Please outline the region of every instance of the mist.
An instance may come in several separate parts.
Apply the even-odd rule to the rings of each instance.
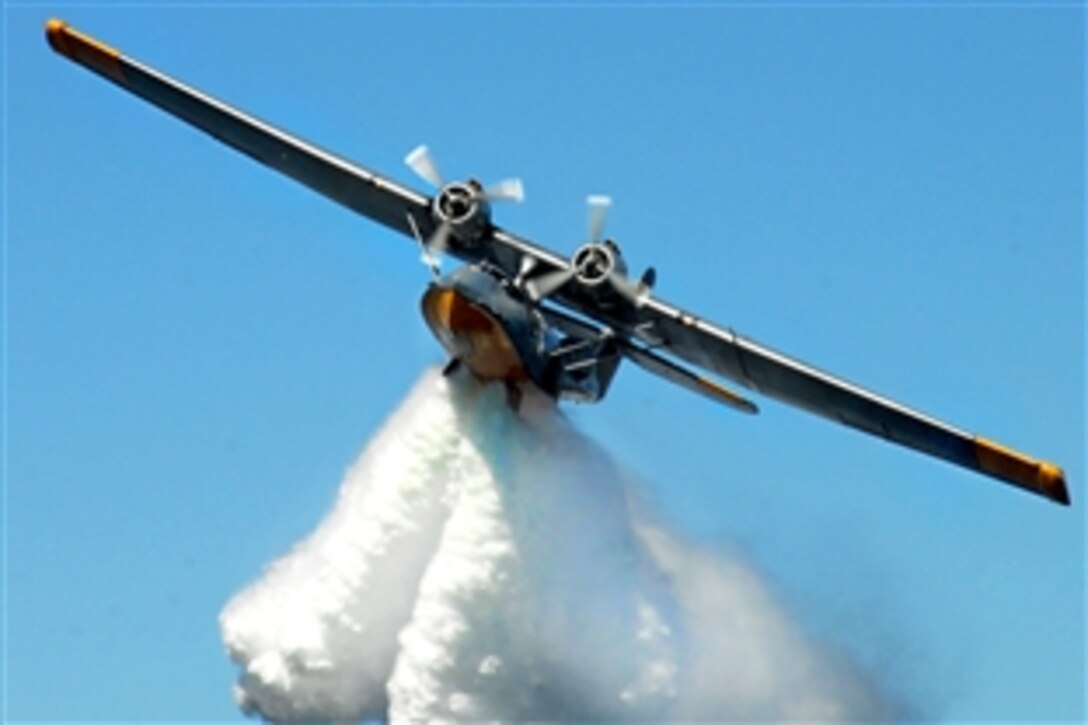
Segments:
[[[577,431],[549,401],[529,395],[518,414],[508,407],[502,385],[482,386],[465,374],[447,378],[429,369],[347,472],[334,506],[315,531],[228,602],[220,617],[223,642],[240,673],[233,692],[242,711],[271,720],[323,719],[584,720],[588,719],[877,720],[895,717],[873,680],[838,652],[807,637],[754,570],[741,561],[698,546],[642,512],[631,476],[599,445]]]

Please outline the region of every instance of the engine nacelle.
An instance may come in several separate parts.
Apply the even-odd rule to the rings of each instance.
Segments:
[[[470,245],[474,244],[487,232],[491,225],[491,212],[490,205],[484,195],[482,186],[476,181],[471,179],[466,182],[455,182],[446,184],[433,199],[432,212],[439,224],[447,224],[453,236],[460,242]]]

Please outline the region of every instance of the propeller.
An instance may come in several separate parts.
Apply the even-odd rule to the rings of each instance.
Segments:
[[[523,289],[531,301],[536,302],[553,294],[578,274],[579,267],[583,265],[599,265],[605,262],[596,259],[606,254],[617,255],[619,251],[613,247],[610,253],[600,248],[608,212],[613,200],[607,195],[588,195],[587,200],[587,243],[566,268],[544,273],[525,281],[528,272],[520,273],[515,283]],[[648,267],[638,281],[633,281],[617,269],[613,258],[612,268],[604,280],[620,295],[636,307],[642,306],[649,295],[656,279],[656,272],[653,267]]]
[[[483,189],[475,182],[464,184],[459,191],[473,201],[501,201],[520,202],[524,200],[524,186],[519,178],[507,178]],[[422,249],[421,260],[437,275],[441,256],[448,248],[451,236],[454,230],[453,224],[448,218],[442,218],[438,226],[427,240],[422,240],[417,231],[416,235]],[[420,145],[411,151],[405,158],[405,163],[421,178],[441,193],[448,185],[427,145]]]
[[[525,292],[531,301],[536,302],[553,294],[575,276],[576,272],[574,265],[570,264],[567,268],[544,273],[528,281],[524,286]],[[588,213],[587,234],[587,240],[591,243],[599,243],[603,230],[608,210],[611,206],[612,201],[610,197],[603,195],[589,195],[586,200]]]

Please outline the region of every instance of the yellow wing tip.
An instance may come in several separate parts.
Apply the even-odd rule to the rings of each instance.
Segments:
[[[1071,504],[1071,500],[1068,490],[1063,470],[1055,464],[1045,462],[1040,464],[1037,480],[1040,489],[1047,497],[1056,502],[1067,506]]]
[[[57,18],[51,18],[46,22],[45,27],[47,41],[54,51],[101,74],[123,85],[126,81],[120,63],[121,55],[118,50],[96,39],[77,31],[66,22]]]
[[[1065,479],[1063,470],[1055,464],[1037,460],[987,439],[977,438],[975,442],[975,451],[979,469],[983,472],[1044,496],[1062,505],[1070,505],[1071,501]]]
[[[72,54],[66,31],[69,25],[66,22],[58,18],[51,18],[45,23],[45,28],[47,40],[52,49],[58,53],[71,57]]]

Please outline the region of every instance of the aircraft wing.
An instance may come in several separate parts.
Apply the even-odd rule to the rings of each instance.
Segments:
[[[767,395],[885,439],[981,472],[1066,505],[1070,502],[1061,469],[964,432],[780,354],[650,296],[621,315],[600,309],[569,289],[555,294],[556,301],[571,307],[620,332],[625,355],[644,368],[675,383],[748,412],[756,409],[750,402],[717,385],[714,381],[681,368],[659,351],[731,379]],[[50,20],[46,27],[47,40],[55,51],[228,145],[342,205],[407,236],[429,238],[436,228],[428,197],[299,139],[122,55],[118,50],[80,33],[60,20]],[[569,272],[569,261],[503,230],[491,228],[488,243],[475,250],[453,245],[447,251],[471,263],[486,258],[516,280],[531,266],[534,276]]]
[[[338,203],[408,236],[415,236],[408,216],[413,218],[419,234],[425,239],[434,229],[428,197],[336,156],[180,83],[123,55],[119,51],[75,30],[62,21],[53,19],[46,26],[47,39],[55,51],[256,160],[290,177]]]
[[[1054,464],[1037,460],[979,436],[965,432],[805,364],[654,298],[649,298],[635,312],[637,323],[631,326],[631,331],[652,348],[664,350],[688,362],[733,380],[763,394],[881,438],[990,476],[1065,505],[1070,502],[1062,470]]]

